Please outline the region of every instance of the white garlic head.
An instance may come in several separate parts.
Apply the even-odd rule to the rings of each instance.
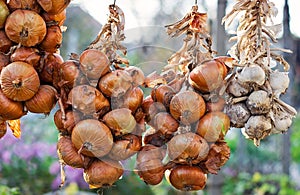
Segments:
[[[254,144],[257,146],[261,145],[260,144],[260,140],[264,138],[269,135],[272,127],[271,120],[270,118],[263,115],[254,115],[250,117],[245,125],[245,133],[247,136],[247,138],[254,140]]]
[[[246,123],[250,116],[250,112],[247,107],[244,103],[236,103],[238,104],[227,105],[225,106],[224,111],[229,117],[230,118],[231,126],[234,127],[240,128],[244,127],[245,123]]]
[[[247,95],[252,91],[252,87],[248,85],[243,85],[238,82],[237,83],[237,79],[235,76],[230,82],[227,89],[227,93],[228,93],[236,97],[239,97]]]
[[[285,93],[289,85],[290,80],[289,79],[288,72],[280,72],[276,70],[277,71],[273,71],[270,73],[269,80],[271,88],[275,97],[279,97],[281,94]]]
[[[252,84],[254,83],[260,86],[264,84],[265,82],[266,77],[265,72],[259,65],[249,65],[251,66],[246,66],[242,69],[240,73],[237,73],[237,80],[242,84]]]
[[[253,91],[249,96],[246,102],[246,104],[250,111],[253,115],[265,114],[269,112],[271,108],[271,99],[266,91],[262,90],[257,90],[259,91]]]

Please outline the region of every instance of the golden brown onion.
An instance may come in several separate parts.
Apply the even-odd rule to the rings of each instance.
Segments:
[[[39,50],[35,48],[29,47],[20,47],[16,49],[10,57],[11,62],[13,62],[20,61],[25,62],[31,65],[36,68],[37,67],[39,66],[39,62],[41,58],[40,53],[39,55]]]
[[[24,115],[25,114],[23,110],[23,104],[20,102],[16,102],[10,99],[9,99],[3,94],[1,88],[0,90],[0,114],[1,118],[8,120],[13,120],[18,119]]]
[[[61,12],[68,6],[71,1],[72,0],[37,0],[40,5],[43,9],[44,10],[48,13],[53,14],[57,14]]]
[[[109,110],[110,105],[108,100],[102,95],[102,93],[95,88],[91,86],[87,85],[80,85],[75,87],[71,90],[71,91],[68,96],[68,103],[72,105],[73,107],[74,108],[78,110],[84,114],[93,114],[98,112],[102,110]]]
[[[16,10],[8,16],[8,17],[5,24],[5,31],[9,39],[22,45],[28,47],[34,46],[42,42],[42,41],[46,35],[46,25],[43,19],[40,15],[33,11],[27,10]]]
[[[176,133],[178,126],[179,128],[179,124],[169,113],[165,112],[159,112],[161,113],[156,114],[154,120],[154,127],[157,131],[161,132],[161,134],[167,137],[168,137],[172,136],[175,131]]]
[[[132,77],[133,83],[135,86],[140,86],[144,84],[145,77],[143,71],[139,68],[134,66],[130,66],[125,68],[125,72],[126,70],[130,75]]]
[[[177,189],[183,191],[195,191],[204,189],[207,179],[206,175],[203,172],[199,167],[191,166],[177,166],[171,170],[171,172],[169,176],[169,180],[172,185]]]
[[[137,87],[136,87],[131,90],[130,90],[125,94],[124,99],[123,105],[122,107],[130,109],[132,112],[133,114],[137,109],[142,103],[143,101],[143,96],[144,94],[141,88]]]
[[[0,3],[0,29],[2,29],[3,28],[8,15],[10,14],[9,11],[9,10],[5,2],[6,1],[1,0]]]
[[[47,32],[45,37],[42,42],[41,42],[39,46],[41,50],[52,53],[55,53],[60,46],[61,46],[62,42],[62,33],[60,27],[57,25],[53,25],[47,28]]]
[[[36,12],[39,13],[41,9],[39,5],[36,0],[9,0],[8,2],[8,6],[11,11],[14,11],[18,9],[31,10]]]
[[[84,179],[90,186],[90,188],[100,188],[109,187],[113,185],[123,174],[124,171],[122,165],[117,161],[116,161],[109,159],[103,159],[99,160],[95,160],[88,168],[84,170],[84,174],[83,175]]]
[[[123,70],[116,70],[105,75],[101,78],[98,84],[98,88],[107,96],[112,97],[118,97],[122,96],[131,88],[132,84],[132,79],[128,72],[127,72]]]
[[[42,57],[41,63],[44,66],[39,67],[39,69],[42,68],[39,71],[40,80],[47,83],[52,84],[55,80],[54,71],[60,67],[63,62],[63,59],[61,55],[56,53],[45,53],[47,54]]]
[[[97,80],[102,76],[108,72],[109,70],[110,63],[106,54],[98,50],[94,49],[88,49],[84,51],[83,51],[80,56],[80,68],[82,71],[88,78]]]
[[[62,26],[64,23],[66,19],[66,9],[63,10],[63,11],[57,14],[50,14],[46,12],[43,12],[41,15],[47,24],[51,25],[55,25]]]
[[[63,161],[63,163],[64,163],[75,168],[82,168],[84,167],[84,163],[83,158],[80,153],[79,155],[77,151],[77,150],[74,146],[69,136],[60,136],[58,141],[57,144],[57,152],[59,159]]]
[[[173,117],[178,120],[184,124],[190,124],[198,121],[205,113],[206,109],[206,105],[204,100],[201,95],[195,92],[191,91],[185,91],[177,94],[173,97],[170,103],[170,112]]]
[[[0,30],[0,52],[4,53],[8,53],[9,52],[11,47],[12,47],[13,43],[7,36],[4,30]]]
[[[206,140],[204,139],[200,136],[191,132],[188,133],[180,134],[173,137],[168,143],[168,154],[171,160],[172,160],[177,163],[188,164],[196,164],[203,160],[207,157],[209,150],[209,146]]]
[[[225,100],[222,98],[220,96],[216,102],[207,102],[206,104],[207,112],[222,111],[223,111],[223,110],[225,106]]]
[[[113,145],[113,137],[109,128],[104,124],[103,123],[93,119],[87,119],[81,121],[77,123],[73,129],[71,137],[73,143],[76,149],[80,151],[78,152],[91,157],[101,157],[109,153]]]
[[[6,135],[7,129],[7,124],[5,120],[1,119],[0,120],[0,140],[3,136],[4,138],[5,133]]]
[[[40,113],[49,114],[56,103],[56,100],[57,92],[55,88],[49,85],[41,85],[39,89],[35,95],[30,99],[26,101],[25,100],[25,105],[28,110],[33,113]]]
[[[80,74],[79,67],[78,63],[76,61],[72,60],[68,60],[61,64],[60,69],[60,75],[63,80],[67,82],[67,84],[66,84],[69,88],[73,88],[76,84],[76,80],[78,79]]]
[[[197,129],[197,133],[209,142],[215,142],[219,140],[219,139],[223,140],[225,136],[230,127],[230,120],[229,118],[225,113],[221,112],[209,112],[203,116],[200,120]]]
[[[34,96],[38,90],[40,85],[40,83],[38,75],[34,68],[30,65],[24,62],[13,62],[2,69],[0,77],[1,87],[4,94],[9,98],[15,101],[24,101],[28,100]]]
[[[142,145],[141,138],[135,135],[131,134],[129,134],[122,136],[122,139],[120,140],[115,141],[111,150],[108,156],[111,159],[119,161],[128,159],[130,157],[135,154],[141,149]]]
[[[59,131],[64,133],[71,134],[74,127],[80,120],[81,118],[80,114],[74,110],[69,110],[65,111],[65,119],[62,118],[62,114],[61,110],[59,110],[55,113],[54,117],[54,121],[56,126]]]
[[[9,56],[9,55],[4,54],[0,52],[0,73],[2,69],[10,63]]]
[[[112,130],[115,136],[124,135],[132,132],[135,130],[136,124],[135,118],[133,117],[130,110],[126,108],[122,108],[120,109],[116,109],[109,112],[103,117],[103,120],[108,127]]]
[[[227,72],[227,68],[224,64],[220,62],[215,60],[211,60],[203,63],[198,66],[192,70],[189,76],[189,83],[196,89],[201,91],[202,92],[207,93],[205,92],[210,92],[219,88],[220,88],[223,83],[225,76],[226,78]]]

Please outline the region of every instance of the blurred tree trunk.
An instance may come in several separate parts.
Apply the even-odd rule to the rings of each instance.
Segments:
[[[290,149],[290,145],[291,145],[290,141],[291,133],[291,129],[289,129],[287,133],[282,136],[282,146],[281,155],[282,169],[283,173],[289,175],[290,173],[291,156]],[[284,29],[283,36],[283,47],[286,48],[294,49],[293,38],[290,31],[290,20],[289,9],[288,0],[285,0],[284,12],[283,21],[283,31]],[[290,81],[290,85],[288,89],[286,94],[284,96],[284,101],[291,105],[293,105],[292,100],[292,93],[294,81],[295,72],[293,64],[295,64],[293,59],[294,59],[291,54],[284,54],[284,57],[291,66],[291,68],[289,72]]]
[[[226,42],[226,34],[224,26],[221,25],[222,18],[224,17],[226,12],[227,0],[218,0],[217,15],[217,47],[216,49],[218,53],[218,55],[225,55],[226,53],[225,40]],[[209,178],[210,181],[208,187],[208,194],[211,195],[220,195],[223,193],[222,192],[221,188],[224,181],[223,177],[221,173],[217,174],[219,175],[210,175]]]

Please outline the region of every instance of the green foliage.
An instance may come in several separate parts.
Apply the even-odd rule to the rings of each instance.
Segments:
[[[291,129],[292,130],[291,141],[291,150],[292,160],[295,162],[300,163],[300,149],[299,151],[300,145],[300,141],[299,143],[300,137],[300,116],[299,116],[293,121],[293,125]]]
[[[245,195],[243,194],[252,195],[257,195],[255,194],[264,195],[300,195],[300,191],[296,191],[295,185],[288,176],[280,174],[275,174],[263,175],[257,172],[252,176],[247,173],[241,173],[234,177],[227,177],[223,186],[222,189],[224,195],[233,195],[231,194],[240,195]]]
[[[19,189],[17,188],[10,188],[6,186],[0,185],[0,195],[20,195]]]

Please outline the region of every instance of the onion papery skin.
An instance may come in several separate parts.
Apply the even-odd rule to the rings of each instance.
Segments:
[[[77,150],[80,150],[80,154],[81,153],[90,157],[99,157],[97,158],[104,156],[109,153],[113,145],[113,137],[109,128],[103,123],[97,120],[93,119],[87,119],[81,121],[77,123],[73,129],[71,137],[72,141],[74,145]]]
[[[7,53],[9,52],[11,47],[13,46],[13,42],[8,38],[4,30],[0,30],[0,52],[3,53]]]
[[[38,49],[31,47],[20,47],[19,49],[18,47],[10,57],[11,62],[13,62],[20,61],[25,62],[31,65],[36,68],[40,65],[39,64],[41,57]]]
[[[1,88],[0,91],[0,114],[1,118],[2,118],[6,120],[13,120],[21,118],[26,113],[22,110],[24,110],[23,105],[21,102],[17,102],[12,100],[8,98],[3,94]]]
[[[38,13],[41,11],[41,7],[39,5],[36,0],[9,0],[8,5],[9,9],[12,11],[14,11],[18,9],[29,10],[34,11]]]
[[[100,159],[102,160],[97,160],[91,163],[91,164],[88,168],[84,170],[84,174],[83,175],[84,179],[90,186],[90,188],[102,188],[107,187],[105,188],[112,186],[114,182],[115,182],[123,175],[124,171],[121,163],[120,162],[109,159]]]
[[[50,14],[46,12],[43,12],[41,15],[45,21],[48,26],[48,24],[51,25],[55,25],[62,26],[64,23],[66,19],[66,9],[63,10],[63,11],[57,14]]]
[[[48,13],[52,14],[56,14],[60,13],[68,6],[71,1],[72,0],[37,0],[40,5],[43,9],[45,11]]]
[[[62,39],[63,39],[61,30],[59,26],[57,25],[53,25],[47,28],[47,32],[45,37],[41,43],[40,42],[39,48],[44,51],[52,53],[55,53],[60,47],[62,43]]]
[[[5,31],[9,39],[15,42],[27,47],[31,47],[36,45],[42,42],[46,35],[46,24],[43,19],[40,15],[33,11],[27,10],[16,10],[8,16],[5,26]]]
[[[178,120],[184,124],[190,124],[196,122],[205,114],[206,110],[206,105],[204,100],[201,95],[195,92],[191,91],[185,91],[177,94],[173,97],[170,103],[170,112],[173,117]]]
[[[109,71],[109,69],[110,63],[108,58],[105,53],[95,49],[90,49],[83,51],[80,56],[80,68],[85,75],[90,79],[98,80],[98,79]]]
[[[30,99],[35,95],[39,88],[40,84],[39,76],[35,70],[31,65],[24,62],[13,62],[2,69],[0,77],[1,87],[4,94],[9,98],[15,101],[25,101]]]
[[[56,100],[57,92],[55,88],[49,85],[41,85],[37,93],[30,99],[25,102],[25,105],[28,110],[33,113],[43,113],[48,115],[56,104]]]
[[[201,190],[205,187],[207,179],[206,175],[203,172],[199,167],[191,166],[177,166],[171,170],[171,172],[169,176],[169,180],[172,185],[177,189],[183,191],[192,191]]]

